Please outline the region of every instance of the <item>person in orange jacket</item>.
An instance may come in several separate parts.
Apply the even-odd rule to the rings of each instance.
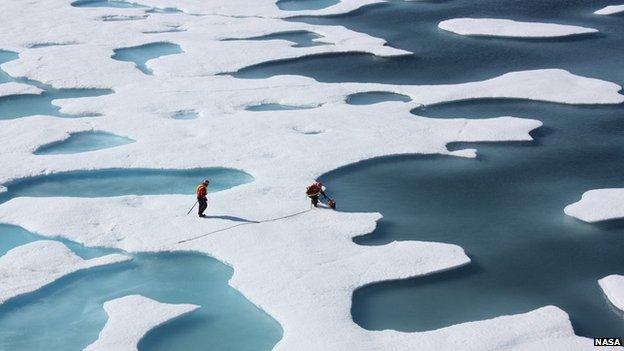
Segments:
[[[207,189],[209,184],[209,180],[206,179],[201,183],[197,186],[196,193],[197,197],[197,201],[199,205],[198,210],[198,215],[203,218],[205,217],[204,212],[207,208]]]

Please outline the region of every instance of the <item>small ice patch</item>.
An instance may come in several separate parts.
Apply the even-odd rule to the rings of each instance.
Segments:
[[[200,306],[189,304],[168,304],[159,302],[140,295],[129,295],[124,297],[119,298],[105,302],[103,307],[108,316],[108,320],[96,341],[85,348],[85,351],[106,350],[137,350],[139,341],[151,330],[165,323],[189,313],[201,307]]]
[[[624,4],[622,5],[615,5],[607,6],[601,9],[594,12],[594,14],[601,15],[611,15],[618,14],[624,12]]]
[[[620,275],[610,275],[604,278],[603,278],[598,281],[599,284],[604,293],[612,304],[621,311],[624,312],[624,276]]]
[[[566,25],[550,23],[526,22],[522,22],[506,19],[478,18],[457,18],[443,21],[439,23],[438,27],[447,31],[462,35],[473,36],[512,37],[517,38],[547,38],[562,37],[585,34],[598,33],[598,29],[570,25]]]
[[[564,212],[568,215],[590,223],[624,218],[624,188],[611,188],[609,189],[597,189],[588,191],[583,194],[581,200],[565,207]]]

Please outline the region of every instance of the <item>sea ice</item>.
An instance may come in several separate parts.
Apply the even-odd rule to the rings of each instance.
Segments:
[[[108,316],[108,320],[102,331],[100,332],[98,340],[86,347],[85,351],[94,351],[98,350],[109,351],[131,351],[138,350],[137,345],[147,332],[167,322],[191,312],[199,308],[200,306],[189,304],[168,304],[159,302],[140,295],[130,295],[105,302],[103,306]]]
[[[596,29],[570,25],[566,25],[550,23],[526,22],[522,22],[506,19],[478,18],[457,18],[443,21],[438,24],[441,29],[461,35],[478,36],[512,37],[521,38],[545,38],[562,37],[593,33],[598,33]]]
[[[0,286],[0,304],[18,296],[35,291],[67,275],[78,271],[100,266],[129,261],[130,257],[118,254],[113,254],[87,260],[82,259],[60,242],[44,240],[34,242],[20,246],[9,251],[0,258],[0,278],[3,282]]]
[[[40,94],[44,91],[39,88],[32,85],[22,83],[12,82],[8,82],[0,84],[0,98],[9,96],[18,95],[36,95]]]
[[[609,189],[597,189],[588,191],[583,194],[581,200],[565,207],[564,211],[567,215],[575,217],[586,222],[596,222],[624,218],[624,188],[611,188]]]
[[[624,12],[624,5],[610,5],[612,6],[607,6],[601,9],[594,12],[594,14],[601,15],[609,15],[618,14],[622,12]]]
[[[396,242],[379,246],[358,246],[351,238],[372,232],[381,215],[373,213],[344,213],[320,209],[310,210],[301,188],[324,173],[365,159],[402,154],[446,154],[474,156],[474,149],[450,152],[446,144],[459,141],[531,140],[530,131],[541,126],[538,120],[504,117],[478,120],[427,118],[410,114],[413,107],[468,99],[513,98],[575,104],[603,104],[623,102],[620,85],[555,69],[514,72],[477,82],[423,86],[362,83],[323,83],[302,76],[280,76],[263,79],[240,79],[223,74],[261,63],[327,53],[364,52],[379,56],[397,56],[411,53],[387,45],[384,40],[338,26],[326,26],[281,20],[290,16],[346,13],[379,0],[345,0],[321,10],[281,11],[274,1],[257,1],[252,7],[244,0],[193,1],[145,0],[141,4],[161,8],[174,6],[186,13],[150,14],[143,9],[77,8],[62,0],[31,1],[7,0],[2,9],[11,15],[0,23],[2,48],[20,53],[18,58],[1,66],[11,76],[23,76],[59,88],[111,88],[116,93],[104,96],[54,100],[64,114],[82,115],[86,111],[102,115],[97,118],[62,119],[42,116],[0,121],[0,138],[7,146],[0,149],[0,172],[0,184],[44,174],[113,168],[188,169],[203,167],[225,167],[243,170],[254,177],[254,181],[211,195],[208,221],[186,214],[195,199],[181,195],[120,196],[103,198],[15,198],[0,205],[0,221],[17,224],[46,236],[63,236],[85,245],[121,248],[130,251],[195,251],[211,255],[235,268],[230,284],[282,324],[284,335],[276,350],[408,350],[417,345],[423,349],[486,349],[559,347],[566,350],[592,347],[589,339],[576,337],[566,313],[552,306],[523,314],[464,324],[422,333],[364,330],[354,323],[350,314],[352,293],[356,288],[379,281],[427,275],[467,264],[471,261],[459,246],[444,243]],[[45,157],[31,154],[37,147],[87,129],[131,136],[136,143],[98,151],[98,158],[86,153]],[[144,75],[131,64],[111,59],[115,49],[144,45],[155,41],[177,43],[185,52],[149,62],[154,75]],[[285,40],[241,41],[226,39],[255,37],[290,31],[309,31],[323,36],[328,45],[295,48]],[[411,97],[412,102],[388,102],[364,106],[346,104],[347,95],[379,90]],[[266,103],[320,107],[275,113],[246,111],[245,107]],[[172,112],[193,110],[202,117],[181,121],[171,118]],[[32,42],[75,42],[75,45],[27,48]],[[142,20],[101,21],[105,18]],[[63,18],[63,26],[49,26]],[[131,318],[111,316],[111,321]]]
[[[598,281],[599,284],[604,293],[613,305],[621,311],[624,312],[624,276],[620,275],[610,275],[603,278]]]

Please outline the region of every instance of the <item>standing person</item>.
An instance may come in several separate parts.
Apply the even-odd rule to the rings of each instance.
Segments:
[[[205,218],[204,212],[207,208],[207,189],[209,184],[209,180],[206,179],[201,183],[198,186],[196,190],[197,201],[199,205],[198,209],[198,213],[199,217]]]
[[[312,206],[317,207],[319,202],[319,197],[322,196],[328,201],[328,206],[333,209],[335,209],[335,201],[329,198],[324,191],[323,185],[320,182],[316,181],[306,188],[306,194],[311,200]]]

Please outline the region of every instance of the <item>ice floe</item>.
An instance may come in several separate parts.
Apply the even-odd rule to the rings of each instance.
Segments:
[[[594,14],[601,15],[609,15],[618,14],[622,12],[624,12],[624,5],[610,5],[612,6],[607,6],[601,9],[594,12]]]
[[[60,242],[43,240],[34,242],[20,246],[9,251],[0,258],[0,278],[2,282],[0,289],[0,304],[18,296],[35,291],[67,275],[81,270],[128,261],[130,257],[118,254],[113,254],[87,260],[82,259]]]
[[[511,37],[522,38],[547,38],[562,37],[585,34],[598,33],[598,29],[589,28],[578,26],[549,23],[529,22],[523,22],[506,19],[480,18],[457,18],[443,21],[439,23],[438,28],[461,35],[476,36]]]
[[[32,85],[22,83],[12,82],[8,82],[0,84],[0,98],[8,96],[19,95],[37,95],[42,94],[43,90],[39,88]]]
[[[567,215],[575,217],[586,222],[596,222],[624,218],[624,188],[610,188],[608,189],[596,189],[585,192],[582,196],[581,200],[565,207],[564,211]]]
[[[140,295],[129,295],[105,302],[103,306],[108,316],[108,320],[99,335],[98,340],[86,347],[85,350],[90,351],[102,350],[109,351],[129,351],[138,350],[137,346],[140,340],[151,330],[163,324],[193,311],[201,306],[189,304],[172,304],[162,303]]]
[[[624,276],[620,275],[610,275],[603,278],[598,281],[599,284],[604,293],[612,304],[621,311],[624,312]]]

